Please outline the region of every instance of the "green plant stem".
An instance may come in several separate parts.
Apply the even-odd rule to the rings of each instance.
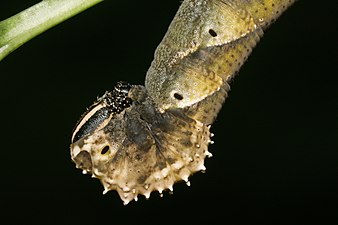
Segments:
[[[44,0],[39,3],[7,19],[0,22],[0,61],[10,53],[31,39],[52,27],[77,14],[98,3],[104,0]]]

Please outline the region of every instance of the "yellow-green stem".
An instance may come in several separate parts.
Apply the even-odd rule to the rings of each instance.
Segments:
[[[31,39],[52,27],[98,3],[104,0],[44,0],[39,3],[7,19],[0,22],[0,61],[10,53]]]

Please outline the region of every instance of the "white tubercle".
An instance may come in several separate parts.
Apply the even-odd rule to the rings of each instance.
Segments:
[[[198,165],[196,169],[199,171],[201,170],[204,171],[206,170],[206,166],[205,168],[204,164],[199,164],[201,165]]]
[[[148,198],[149,200],[151,192],[149,191],[145,192],[143,194],[147,200]]]
[[[103,195],[107,194],[109,190],[110,189],[104,189],[103,191]]]
[[[211,154],[208,150],[207,152],[206,150],[205,155],[209,158],[213,156],[212,153]]]
[[[126,205],[131,201],[128,199],[124,199],[123,202],[124,205]]]

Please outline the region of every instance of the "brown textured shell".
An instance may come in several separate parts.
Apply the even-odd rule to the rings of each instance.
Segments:
[[[141,194],[147,197],[155,190],[161,193],[166,189],[172,190],[173,184],[178,181],[183,180],[187,182],[190,175],[201,170],[205,170],[204,161],[205,157],[211,155],[208,151],[208,144],[211,143],[209,129],[220,110],[230,88],[228,82],[237,72],[261,37],[264,29],[282,13],[293,1],[289,0],[184,0],[171,24],[166,35],[156,50],[153,62],[146,75],[145,87],[141,86],[133,86],[127,96],[133,101],[132,105],[121,112],[110,116],[108,124],[71,144],[71,157],[78,167],[89,173],[101,180],[106,192],[110,190],[117,190],[122,200],[126,204]]]

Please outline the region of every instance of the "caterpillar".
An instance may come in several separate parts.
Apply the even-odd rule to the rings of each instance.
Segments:
[[[104,187],[104,193],[113,190],[117,191],[124,204],[138,199],[138,195],[144,195],[147,199],[154,190],[161,194],[166,190],[172,191],[174,183],[182,180],[189,184],[189,177],[196,172],[205,170],[204,160],[212,155],[208,150],[208,145],[212,143],[210,129],[230,90],[229,81],[236,75],[267,28],[292,4],[295,0],[184,0],[169,27],[167,32],[155,52],[153,61],[146,75],[145,86],[118,82],[112,90],[108,91],[91,106],[75,126],[70,146],[71,158],[78,168],[100,180]]]

